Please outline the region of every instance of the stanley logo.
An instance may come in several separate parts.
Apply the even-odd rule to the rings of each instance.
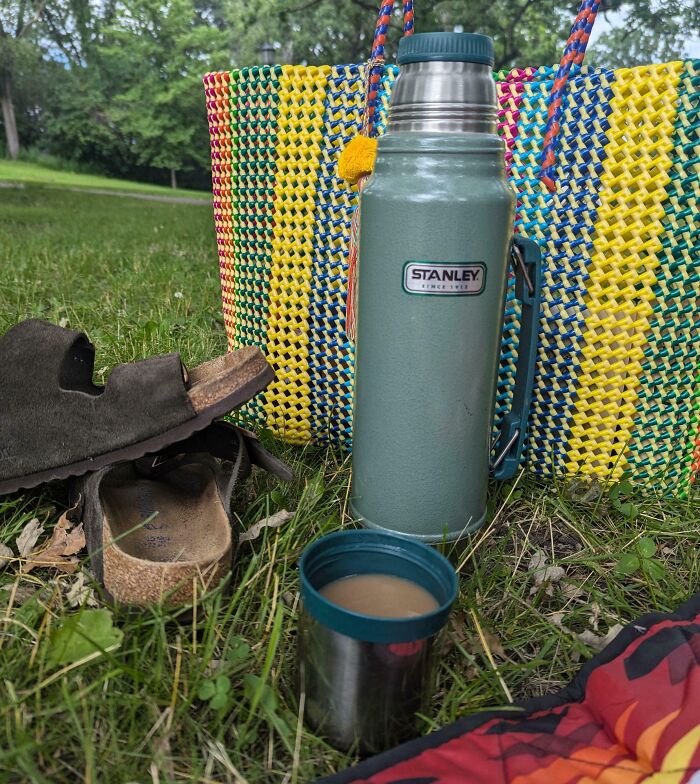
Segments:
[[[484,289],[486,273],[485,266],[481,263],[447,263],[425,262],[407,262],[404,267],[403,288],[408,294],[454,296],[471,296],[480,294]]]

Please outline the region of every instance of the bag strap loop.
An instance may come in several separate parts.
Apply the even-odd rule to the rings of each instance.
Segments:
[[[367,91],[366,108],[361,131],[362,135],[371,136],[374,132],[375,116],[378,106],[378,95],[384,61],[385,45],[390,22],[394,7],[394,0],[382,0],[375,31],[369,65],[369,78]],[[413,0],[403,0],[403,29],[404,35],[411,35],[414,31],[414,21]]]
[[[384,47],[386,40],[388,29],[394,6],[394,0],[382,0],[374,35],[373,45],[371,55],[371,60],[379,60],[384,58]],[[413,20],[414,16],[413,7],[413,0],[403,0],[403,5],[404,35],[409,35],[413,33]]]
[[[562,105],[568,79],[573,65],[580,65],[583,60],[590,35],[600,4],[600,0],[582,0],[577,16],[572,26],[563,55],[556,74],[548,108],[548,115],[540,166],[540,178],[550,192],[555,192],[554,172],[556,165],[556,151],[560,129],[560,122],[563,109]]]

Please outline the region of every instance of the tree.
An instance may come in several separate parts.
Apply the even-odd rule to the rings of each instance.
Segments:
[[[178,171],[207,166],[208,158],[208,137],[201,78],[213,59],[221,63],[225,61],[224,34],[210,27],[198,13],[192,0],[124,0],[116,10],[113,24],[105,32],[96,53],[103,73],[111,75],[110,117],[126,139],[135,163],[169,170],[171,186],[176,187]]]
[[[0,7],[0,103],[5,131],[7,155],[12,159],[17,159],[19,152],[19,141],[14,103],[15,79],[18,61],[30,57],[31,46],[25,46],[26,40],[33,31],[45,8],[46,0],[19,0],[15,3],[3,3]]]
[[[365,61],[369,56],[379,0],[203,0],[0,0],[0,102],[8,155],[16,158],[20,144],[84,163],[106,173],[159,181],[168,176],[173,185],[183,178],[198,176],[203,185],[208,161],[208,144],[201,76],[207,71],[259,64],[262,42],[274,42],[280,63],[321,64]],[[464,29],[487,33],[495,39],[496,69],[557,63],[578,4],[569,0],[422,0],[415,5],[417,31]],[[700,29],[700,4],[695,0],[606,0],[602,11],[620,23],[597,40],[586,62],[612,67],[680,57],[685,36]],[[393,60],[401,33],[401,12],[397,6],[389,34],[386,59]]]
[[[280,61],[315,64],[322,63],[361,62],[368,58],[372,44],[373,27],[379,4],[371,0],[346,0],[341,4],[328,0],[258,0],[254,3],[237,0],[221,0],[214,18],[221,20],[222,28],[230,31],[232,64],[251,65],[259,62],[259,49],[264,40],[276,42]],[[458,24],[466,30],[480,31],[494,37],[497,69],[517,64],[528,65],[554,62],[558,59],[573,16],[569,4],[560,0],[522,0],[519,4],[507,0],[440,0],[416,3],[416,30],[451,30]],[[390,31],[386,57],[393,59],[401,34],[401,11],[397,6]]]
[[[665,62],[682,58],[687,38],[700,35],[700,4],[695,0],[638,0],[628,3],[617,0],[608,0],[602,12],[609,23],[615,20],[615,27],[602,34],[591,48],[587,60],[591,64],[610,68],[629,67],[656,62]]]

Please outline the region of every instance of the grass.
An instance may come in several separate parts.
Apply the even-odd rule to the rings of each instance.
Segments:
[[[332,450],[292,448],[270,440],[270,447],[295,465],[297,479],[288,486],[259,474],[237,507],[237,529],[242,532],[261,517],[284,508],[296,512],[289,524],[241,547],[230,583],[205,598],[194,613],[154,608],[138,613],[105,604],[123,638],[120,645],[87,661],[62,663],[56,656],[56,630],[83,610],[70,605],[68,591],[77,579],[46,568],[20,575],[16,559],[0,571],[0,780],[42,782],[155,781],[306,782],[352,763],[300,724],[294,685],[295,640],[298,604],[296,562],[303,547],[315,537],[350,523],[343,515],[350,474],[347,456]],[[474,711],[553,691],[566,683],[595,651],[578,636],[587,630],[600,636],[648,611],[670,611],[694,591],[700,579],[698,503],[631,494],[631,507],[616,497],[630,492],[624,485],[611,492],[582,494],[576,483],[542,482],[525,475],[490,488],[490,523],[460,552],[451,553],[460,570],[461,591],[444,644],[431,711],[421,724],[425,732]],[[97,376],[115,363],[178,349],[189,365],[223,352],[226,342],[221,318],[211,213],[199,207],[120,200],[32,187],[1,193],[0,228],[0,332],[25,317],[38,316],[87,330],[97,346]],[[67,503],[65,488],[57,485],[0,500],[0,542],[12,547],[26,522],[37,516],[49,532]],[[538,551],[566,571],[559,583],[538,586],[529,562]],[[651,551],[654,555],[621,573],[615,568],[622,556]],[[222,691],[221,706],[210,697],[215,689]],[[483,649],[477,626],[483,631],[489,651]]]
[[[165,187],[90,174],[80,173],[52,168],[30,161],[12,161],[0,158],[0,183],[5,182],[36,184],[66,188],[104,189],[130,193],[137,193],[168,197],[186,197],[199,198],[207,204],[211,199],[206,192],[183,189],[172,189]]]

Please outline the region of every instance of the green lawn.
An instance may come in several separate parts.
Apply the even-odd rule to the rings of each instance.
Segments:
[[[238,509],[238,530],[281,508],[296,512],[292,522],[241,547],[229,586],[206,598],[195,613],[154,609],[138,613],[106,605],[124,638],[119,647],[86,663],[56,662],[56,630],[81,611],[70,604],[69,590],[77,578],[46,569],[20,575],[16,559],[0,570],[0,780],[43,782],[307,782],[351,763],[299,723],[294,677],[298,555],[312,538],[350,523],[341,517],[350,477],[347,456],[333,451],[293,448],[271,441],[271,448],[294,463],[298,478],[289,486],[259,475]],[[588,642],[650,610],[669,611],[695,591],[700,579],[698,503],[633,496],[634,508],[607,494],[583,493],[574,484],[538,482],[522,475],[515,481],[490,488],[490,524],[460,553],[453,553],[461,578],[460,598],[442,648],[434,700],[421,728],[425,732],[477,710],[544,693],[563,686],[595,651]],[[211,210],[202,207],[109,198],[30,186],[0,193],[0,331],[31,315],[87,330],[97,347],[97,375],[102,377],[113,363],[179,349],[186,363],[193,364],[225,350]],[[37,516],[48,534],[66,505],[66,490],[58,484],[33,493],[0,499],[0,542],[12,547],[26,522]],[[537,586],[530,562],[538,550],[566,572],[558,583]],[[222,708],[211,707],[206,686],[215,677],[227,695]],[[645,553],[641,566],[628,559],[626,574],[619,573],[620,558]]]
[[[185,197],[200,198],[205,202],[211,201],[209,196],[206,192],[183,189],[175,189],[149,184],[129,181],[95,175],[76,173],[49,168],[36,163],[24,161],[12,161],[0,158],[0,182],[10,182],[42,184],[67,188],[104,189],[117,191],[139,193],[169,197]]]

